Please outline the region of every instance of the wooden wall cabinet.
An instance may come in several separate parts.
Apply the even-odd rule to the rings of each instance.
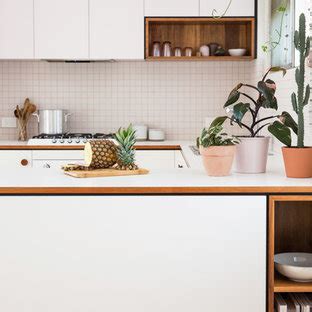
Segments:
[[[208,18],[145,18],[145,58],[149,60],[237,60],[250,60],[254,59],[256,54],[255,49],[255,18],[224,18],[220,19]],[[202,45],[206,44],[216,42],[226,49],[240,48],[244,48],[248,51],[245,56],[235,57],[227,55],[223,56],[196,57],[196,53]],[[155,40],[162,44],[166,41],[171,41],[172,48],[177,47],[183,48],[190,47],[193,49],[193,57],[153,57],[152,51]]]
[[[312,283],[300,283],[291,281],[275,272],[274,267],[274,255],[279,253],[290,252],[303,252],[312,253],[312,232],[311,228],[312,220],[312,196],[271,196],[269,201],[268,250],[268,312],[274,312],[274,297],[275,293],[304,292],[312,292]]]
[[[256,0],[233,0],[228,10],[225,15],[227,17],[251,17],[255,16],[255,10]],[[223,14],[228,6],[229,0],[219,0],[215,1],[207,0],[200,0],[200,16],[212,16],[212,11],[216,9],[216,15]]]
[[[35,59],[68,59],[72,60],[81,59],[88,59],[89,55],[88,36],[89,36],[88,25],[88,0],[34,0],[34,23],[35,45]]]
[[[145,0],[144,6],[146,11],[144,12],[145,16],[156,17],[162,17],[195,16],[199,16],[200,10],[200,0]]]
[[[143,9],[144,5],[143,0],[113,0],[90,0],[90,59],[144,59],[144,14]]]
[[[34,48],[33,25],[33,0],[0,0],[0,59],[34,59]]]

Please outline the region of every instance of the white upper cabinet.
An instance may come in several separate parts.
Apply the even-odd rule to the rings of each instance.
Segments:
[[[88,59],[89,55],[88,36],[88,0],[34,0],[35,40],[35,59]]]
[[[144,54],[144,0],[90,0],[90,59],[144,59]]]
[[[172,16],[172,17],[179,16],[199,16],[199,0],[145,0],[145,16]],[[206,0],[207,2],[211,2],[211,0]]]
[[[225,16],[255,16],[255,0],[233,0]],[[215,15],[219,16],[224,14],[229,4],[230,0],[220,0],[216,1],[208,0],[200,0],[200,16],[212,16],[212,10],[216,10]]]
[[[33,0],[1,0],[0,3],[0,59],[32,59],[34,56],[33,33]]]

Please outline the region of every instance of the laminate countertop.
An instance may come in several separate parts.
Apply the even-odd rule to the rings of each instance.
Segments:
[[[193,153],[190,147],[195,144],[193,142],[181,141],[168,141],[155,144],[155,142],[139,142],[138,146],[147,146],[165,149],[170,149],[171,146],[181,150],[187,163],[189,168],[167,170],[151,170],[149,174],[140,176],[107,177],[99,178],[86,178],[82,179],[70,177],[66,175],[60,170],[52,170],[29,168],[5,169],[1,171],[0,180],[0,194],[234,194],[275,194],[286,193],[307,194],[312,195],[312,179],[290,179],[285,176],[281,155],[268,156],[268,162],[267,173],[263,174],[240,174],[233,172],[229,177],[210,177],[205,174],[201,161],[201,157]],[[0,140],[0,146],[4,146],[2,143]]]

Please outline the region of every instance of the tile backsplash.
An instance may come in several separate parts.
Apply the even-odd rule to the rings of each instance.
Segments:
[[[253,77],[257,62],[146,62],[142,61],[132,62],[119,62],[107,63],[103,62],[87,63],[54,63],[43,61],[0,61],[0,117],[13,116],[13,110],[17,104],[22,105],[25,98],[29,97],[34,104],[40,109],[53,109],[60,108],[69,110],[72,114],[70,124],[71,132],[111,132],[130,123],[144,123],[151,127],[161,128],[165,130],[167,139],[184,140],[193,140],[198,134],[203,125],[206,117],[212,117],[224,113],[222,106],[230,90],[239,82],[249,82]],[[17,139],[17,129],[7,128],[0,128],[0,139]],[[35,117],[29,124],[29,135],[37,135],[37,127]]]

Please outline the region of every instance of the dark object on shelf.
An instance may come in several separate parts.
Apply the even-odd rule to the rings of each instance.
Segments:
[[[215,54],[220,46],[218,43],[209,43],[208,45],[210,50],[210,54],[211,56],[215,56],[217,54]]]
[[[214,55],[217,56],[225,56],[226,54],[226,50],[220,46],[216,51]]]

